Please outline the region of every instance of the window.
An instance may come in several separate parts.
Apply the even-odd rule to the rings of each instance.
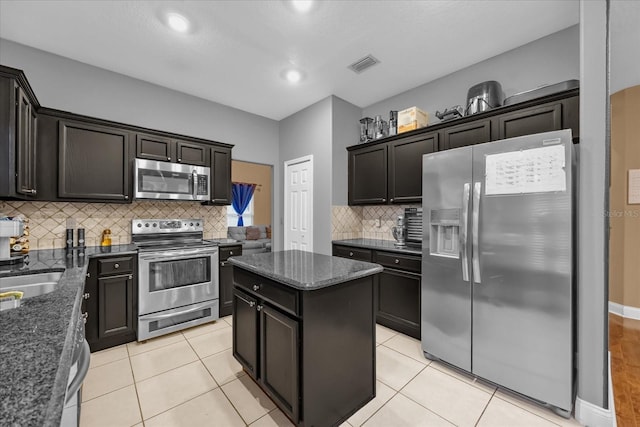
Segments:
[[[249,203],[242,216],[244,226],[254,225],[254,197],[252,197]],[[238,216],[235,211],[232,205],[228,205],[227,208],[227,226],[237,226]]]

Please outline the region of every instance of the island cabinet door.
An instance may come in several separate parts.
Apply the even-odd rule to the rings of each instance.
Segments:
[[[257,379],[258,377],[258,321],[257,300],[254,298],[234,288],[233,297],[233,355],[241,364],[247,373]]]
[[[299,360],[299,322],[283,314],[268,305],[261,302],[256,308],[261,312],[260,330],[261,340],[261,368],[260,377],[264,388],[270,396],[278,405],[294,422],[298,422],[299,412],[299,388],[298,384],[299,378],[298,364]]]

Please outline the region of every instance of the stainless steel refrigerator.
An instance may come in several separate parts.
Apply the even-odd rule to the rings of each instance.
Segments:
[[[574,299],[574,166],[574,151],[570,129],[520,137],[428,154],[423,157],[423,246],[422,269],[422,347],[426,357],[442,360],[497,384],[545,403],[564,416],[569,416],[573,405]]]

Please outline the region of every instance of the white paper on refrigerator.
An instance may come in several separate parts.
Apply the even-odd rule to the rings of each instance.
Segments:
[[[531,193],[566,191],[566,170],[565,148],[562,144],[544,147],[496,154],[487,155],[485,159],[485,195],[498,195]]]

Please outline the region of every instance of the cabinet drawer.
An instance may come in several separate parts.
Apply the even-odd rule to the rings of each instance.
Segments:
[[[219,260],[222,261],[226,261],[229,257],[242,255],[242,248],[243,247],[240,245],[235,246],[219,247]]]
[[[333,256],[335,256],[369,262],[371,262],[372,258],[372,251],[368,249],[334,245],[333,250]]]
[[[238,287],[253,294],[258,296],[262,299],[278,307],[295,315],[299,315],[299,305],[298,292],[278,283],[259,276],[237,267],[234,267],[234,284]]]
[[[385,267],[420,273],[421,271],[421,258],[396,253],[384,252],[376,252],[376,257],[375,262]]]
[[[130,256],[125,257],[111,258],[102,259],[98,259],[98,274],[99,276],[115,274],[131,273],[133,271],[134,261],[134,257]]]

